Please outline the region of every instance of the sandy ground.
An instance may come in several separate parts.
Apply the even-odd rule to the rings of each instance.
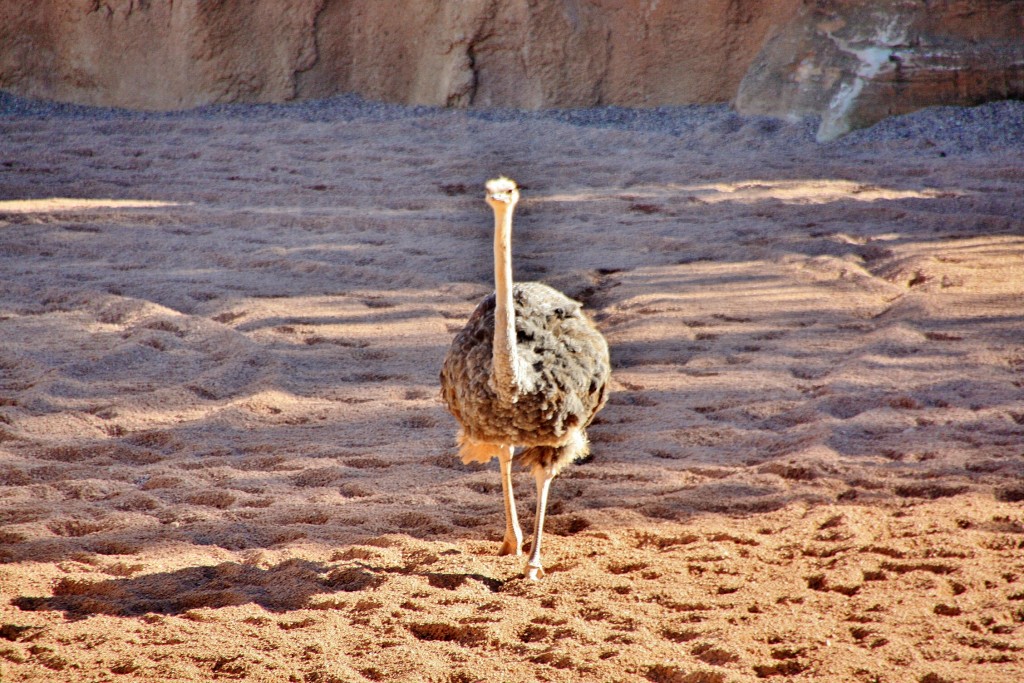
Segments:
[[[739,118],[723,108],[681,110],[651,125],[558,116],[330,108],[312,118],[266,107],[139,117],[107,112],[0,116],[0,681],[18,681],[631,681],[719,683],[765,680],[1004,683],[1024,678],[1024,145],[982,144],[1023,117],[1022,104],[987,110],[983,131],[954,109],[917,115],[825,146],[812,142],[813,124]],[[455,423],[438,400],[438,369],[447,345],[490,285],[490,212],[482,200],[482,182],[500,172],[524,185],[514,241],[517,278],[546,280],[583,301],[613,347],[614,393],[593,427],[594,457],[565,471],[553,484],[543,582],[520,579],[523,559],[495,556],[504,523],[497,466],[464,466],[454,456]],[[516,482],[525,527],[532,520],[533,478],[523,472]]]

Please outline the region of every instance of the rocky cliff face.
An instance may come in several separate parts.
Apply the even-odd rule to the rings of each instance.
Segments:
[[[79,103],[147,109],[174,109],[214,102],[253,101],[278,101],[296,97],[295,76],[316,62],[315,22],[323,0],[231,0],[223,2],[156,0],[0,0],[0,87],[31,96]]]
[[[641,0],[465,0],[456,3],[436,0],[415,3],[351,0],[326,2],[317,22],[316,38],[320,59],[298,79],[300,96],[322,95],[347,90],[390,101],[463,106],[505,106],[530,108],[614,104],[638,106],[672,103],[716,102],[729,100],[768,33],[788,20],[798,7],[798,0],[688,0],[672,2]]]
[[[790,23],[770,38],[742,81],[734,103],[739,112],[784,116],[821,115],[818,140],[830,140],[854,128],[866,126],[890,115],[906,113],[931,105],[974,104],[992,100],[1024,97],[1024,2],[1001,0],[952,0],[923,2],[908,0],[832,0],[805,4]]]
[[[440,105],[538,107],[612,104],[633,105],[728,101],[767,35],[794,14],[800,0],[502,0],[224,0],[218,3],[199,0],[0,0],[0,87],[42,98],[150,109],[168,109],[214,102],[279,101],[349,92],[396,102]]]
[[[933,104],[961,104],[1024,95],[1024,0],[471,0],[219,0],[0,0],[0,88],[40,98],[145,109],[174,109],[219,102],[275,102],[349,92],[394,102],[454,106],[563,107],[614,104],[629,106],[733,101],[741,112],[787,116],[822,115],[822,140],[889,115]]]

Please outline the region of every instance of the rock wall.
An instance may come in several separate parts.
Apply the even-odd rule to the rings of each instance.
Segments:
[[[375,99],[411,104],[537,108],[606,105],[642,106],[733,101],[740,112],[784,116],[821,115],[820,140],[886,117],[934,104],[966,104],[1024,95],[1024,0],[458,0],[0,0],[0,89],[47,99],[144,109],[170,109],[225,102],[275,102],[353,92]]]
[[[34,97],[89,104],[146,109],[174,109],[214,102],[253,101],[279,101],[295,97],[295,75],[315,63],[315,21],[324,0],[227,0],[222,2],[167,0],[0,0],[0,87]]]
[[[795,12],[799,0],[686,0],[670,2],[651,0],[479,0],[412,2],[352,0],[327,2],[317,24],[317,43],[321,59],[298,79],[300,96],[316,96],[351,90],[384,100],[435,105],[537,107],[614,104],[637,106],[661,104],[728,101],[769,32],[785,23]]]
[[[394,102],[441,105],[535,107],[613,104],[630,105],[729,101],[767,35],[794,15],[798,0],[241,0],[0,0],[0,87],[22,94],[58,100],[149,109],[171,109],[215,102],[266,102],[353,92]]]
[[[818,140],[830,140],[854,128],[867,126],[891,115],[906,113],[931,105],[970,105],[992,100],[1024,97],[1024,2],[1009,0],[834,0],[806,3],[787,26],[770,38],[742,81],[734,103],[739,112],[792,117],[809,114],[821,116]]]

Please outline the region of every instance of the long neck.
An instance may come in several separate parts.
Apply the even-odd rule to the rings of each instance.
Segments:
[[[512,274],[511,237],[513,205],[495,205],[494,258],[496,301],[494,330],[492,352],[492,367],[491,386],[499,396],[514,402],[518,397],[521,387],[518,366],[516,344],[515,315],[512,291]]]

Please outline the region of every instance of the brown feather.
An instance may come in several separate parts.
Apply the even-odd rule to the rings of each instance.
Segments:
[[[524,466],[550,468],[554,472],[588,452],[585,429],[605,403],[610,372],[607,342],[584,314],[580,303],[545,285],[538,283],[516,283],[513,288],[518,356],[523,363],[524,375],[523,385],[532,389],[512,403],[497,396],[488,382],[491,375],[495,301],[493,294],[481,301],[465,326],[455,338],[445,358],[441,372],[441,397],[461,425],[468,441],[513,445],[527,447],[518,457]]]

